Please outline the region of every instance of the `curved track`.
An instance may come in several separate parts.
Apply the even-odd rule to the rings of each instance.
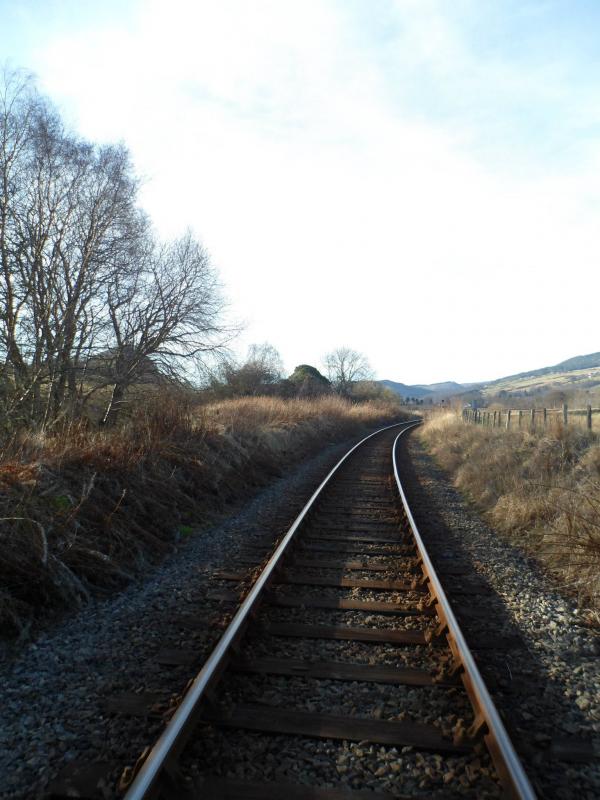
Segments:
[[[144,755],[125,798],[289,798],[293,800],[362,800],[366,798],[471,796],[531,798],[535,796],[473,659],[407,505],[395,459],[397,440],[414,422],[383,429],[359,442],[329,473],[270,556],[249,548],[243,569],[222,574],[222,602],[241,601],[231,623],[187,691],[158,742]]]

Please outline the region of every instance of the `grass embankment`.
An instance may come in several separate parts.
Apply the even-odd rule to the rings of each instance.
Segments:
[[[544,432],[508,431],[464,423],[456,414],[447,413],[432,416],[419,433],[437,461],[452,477],[456,486],[483,510],[492,525],[553,571],[562,586],[578,595],[580,602],[600,611],[600,441],[597,435],[557,423]]]
[[[225,401],[205,406],[184,406],[180,399],[159,398],[144,407],[123,427],[114,431],[89,430],[83,427],[48,437],[26,433],[6,446],[0,457],[0,632],[13,635],[24,630],[32,619],[81,604],[91,597],[112,592],[158,561],[197,527],[279,475],[284,466],[313,454],[328,443],[359,434],[363,429],[389,423],[402,417],[396,405],[375,402],[353,405],[334,396],[310,401],[253,398]]]

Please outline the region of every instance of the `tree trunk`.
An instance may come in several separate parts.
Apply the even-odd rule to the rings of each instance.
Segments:
[[[126,389],[126,384],[118,382],[114,384],[110,400],[104,415],[100,423],[102,426],[113,427],[116,423],[120,409],[120,406],[124,398]]]

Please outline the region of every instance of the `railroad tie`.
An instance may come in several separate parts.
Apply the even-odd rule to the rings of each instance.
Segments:
[[[223,727],[260,731],[267,733],[303,736],[313,738],[355,741],[368,741],[372,743],[400,747],[409,746],[438,753],[461,754],[471,752],[471,744],[456,743],[443,736],[439,728],[429,724],[307,712],[286,708],[268,708],[258,705],[240,705],[230,711],[219,707],[212,708],[206,707],[201,714],[200,721]]]
[[[424,645],[428,644],[425,630],[410,630],[406,631],[382,628],[355,627],[343,625],[309,625],[285,622],[281,623],[257,624],[257,628],[267,634],[272,636],[317,639],[342,640],[401,645]]]
[[[408,685],[418,687],[456,687],[459,683],[459,676],[439,678],[426,670],[413,668],[403,668],[366,664],[328,661],[316,662],[294,659],[241,658],[233,661],[230,667],[236,672],[279,675],[309,679],[322,679],[344,681],[354,681],[392,685]]]

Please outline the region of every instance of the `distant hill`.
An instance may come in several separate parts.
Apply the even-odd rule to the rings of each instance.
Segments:
[[[462,384],[452,381],[448,381],[444,382],[425,385],[420,386],[429,393],[446,396],[463,392],[468,388],[467,385]]]
[[[533,378],[555,373],[563,373],[600,367],[600,352],[591,354],[578,356],[570,358],[555,365],[531,370],[503,377],[487,383],[487,387],[495,384],[527,378]]]
[[[429,390],[422,386],[414,386],[389,380],[381,380],[380,383],[384,386],[402,397],[415,397],[419,399],[426,397],[433,394]]]
[[[571,358],[551,366],[520,373],[495,380],[481,386],[482,393],[486,396],[493,396],[500,393],[511,395],[537,394],[551,390],[566,391],[570,393],[581,390],[587,393],[600,391],[600,353],[594,353]]]
[[[593,367],[600,367],[600,352],[579,356],[571,358],[559,363],[556,367],[557,371],[575,370],[586,369]]]
[[[538,368],[482,383],[466,383],[462,384],[452,381],[429,384],[411,385],[389,380],[383,380],[379,382],[402,397],[426,398],[435,401],[476,391],[488,397],[496,395],[500,392],[514,395],[537,393],[553,388],[568,389],[600,390],[600,352],[568,358],[552,366]]]
[[[399,382],[388,380],[382,380],[380,383],[402,397],[409,397],[421,399],[430,398],[433,400],[437,400],[465,392],[471,385],[465,385],[450,381],[425,385],[409,385]]]

